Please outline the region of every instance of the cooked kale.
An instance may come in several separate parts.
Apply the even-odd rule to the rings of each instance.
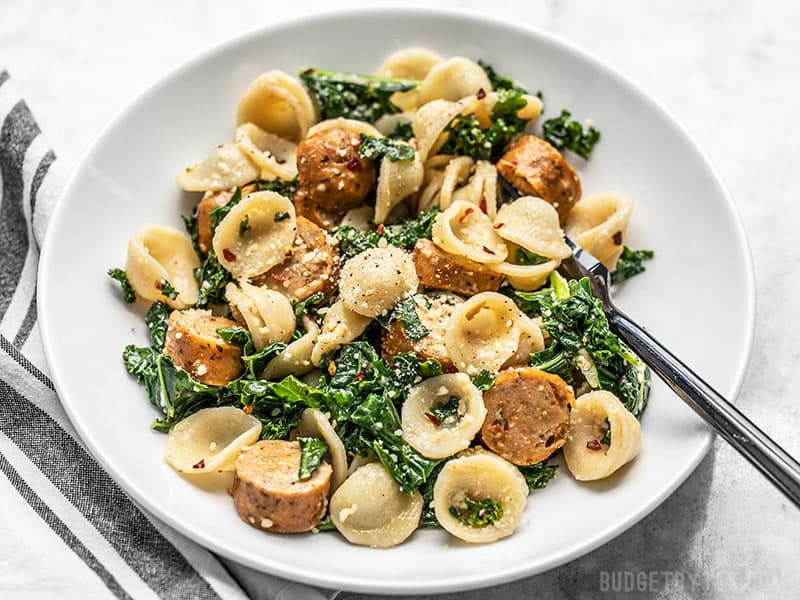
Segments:
[[[608,447],[612,446],[611,445],[611,431],[609,419],[605,419],[605,431],[603,436],[600,440],[600,444],[604,444]]]
[[[655,253],[651,250],[632,250],[625,246],[615,269],[610,275],[612,284],[617,284],[645,271],[644,261],[652,259]]]
[[[299,186],[299,182],[296,176],[293,180],[288,180],[276,179],[271,181],[265,180],[256,181],[257,191],[272,191],[290,199],[291,199]]]
[[[538,265],[547,262],[551,259],[539,255],[522,247],[518,247],[515,253],[515,259],[518,265]]]
[[[416,307],[415,296],[409,296],[399,302],[387,317],[377,317],[376,320],[384,327],[388,329],[389,325],[395,321],[401,321],[405,335],[412,341],[417,341],[428,335],[431,332],[421,322]]]
[[[287,348],[285,343],[277,342],[267,345],[260,351],[256,351],[250,332],[246,329],[240,326],[234,326],[217,329],[217,333],[227,342],[238,346],[242,348],[242,360],[244,364],[244,373],[242,377],[248,379],[259,379],[267,363],[281,352]]]
[[[514,292],[514,299],[523,311],[532,316],[540,316],[544,327],[552,341],[550,347],[540,352],[532,354],[530,365],[559,375],[569,383],[574,383],[578,360],[589,361],[596,370],[599,388],[610,391],[616,395],[631,413],[638,417],[646,406],[650,388],[650,370],[644,363],[626,344],[610,331],[608,322],[602,308],[602,301],[592,295],[588,278],[568,281],[555,272],[550,277],[550,286],[536,292]]]
[[[492,388],[495,382],[495,377],[490,371],[483,369],[472,379],[472,383],[482,392],[485,392]]]
[[[407,161],[413,161],[415,154],[414,146],[385,137],[381,138],[362,134],[360,136],[362,141],[358,149],[359,157],[366,159],[374,160],[386,157],[392,162]]]
[[[408,140],[415,136],[414,135],[412,126],[410,122],[398,122],[395,128],[392,132],[388,134],[388,138],[399,140]]]
[[[202,256],[203,253],[200,250],[198,244],[198,227],[196,214],[194,213],[181,215],[186,231],[190,238],[194,249],[198,256]]]
[[[224,205],[215,207],[209,212],[210,222],[210,229],[211,237],[213,238],[217,225],[220,223],[241,200],[242,196],[241,188],[237,187],[230,200]]]
[[[159,282],[160,289],[162,294],[166,297],[173,300],[177,298],[178,292],[167,279],[162,278]]]
[[[440,528],[441,525],[436,517],[433,505],[433,493],[435,482],[442,469],[451,459],[449,458],[443,460],[436,465],[428,479],[419,489],[423,499],[423,506],[420,524],[420,528]]]
[[[166,337],[170,309],[164,302],[158,301],[153,303],[146,314],[144,319],[149,331],[152,347],[160,351],[164,348]]]
[[[290,214],[287,212],[276,212],[274,215],[273,219],[275,222],[279,222],[290,218]]]
[[[500,520],[504,514],[502,503],[491,498],[484,498],[476,501],[466,496],[462,505],[451,505],[449,508],[449,513],[462,523],[469,526],[478,528],[488,526]]]
[[[418,86],[420,82],[415,80],[392,79],[366,75],[328,71],[310,68],[300,72],[301,79],[313,97],[319,109],[322,120],[343,117],[374,123],[383,115],[401,112],[401,109],[391,102],[390,98],[396,92],[408,91]]]
[[[565,148],[588,160],[594,147],[599,141],[602,133],[591,125],[586,128],[578,121],[570,119],[571,113],[563,108],[561,114],[557,117],[546,120],[543,125],[543,138],[560,151]]]
[[[519,469],[525,478],[530,491],[543,488],[556,476],[557,465],[549,465],[546,460],[532,465],[519,467]]]
[[[429,412],[439,424],[443,423],[447,419],[451,417],[458,417],[460,398],[454,395],[451,395],[446,402],[431,407]]]
[[[511,78],[498,74],[493,67],[481,59],[480,58],[477,62],[485,71],[495,91],[502,90],[515,90],[523,93],[527,93],[527,89]]]
[[[302,437],[298,437],[296,441],[300,444],[301,449],[300,468],[299,466],[298,479],[303,480],[310,478],[319,466],[328,449],[326,442],[318,438]]]
[[[206,307],[210,303],[222,304],[226,302],[225,293],[225,288],[228,282],[232,281],[231,275],[220,263],[213,249],[211,249],[199,268],[195,270],[194,275],[199,284],[199,292],[196,306],[200,308]]]
[[[377,247],[380,239],[385,239],[388,243],[411,251],[419,239],[431,239],[432,226],[439,209],[434,207],[431,211],[421,213],[415,218],[407,219],[385,227],[381,226],[376,230],[362,232],[350,226],[338,227],[333,234],[339,242],[339,248],[342,262],[368,249]]]
[[[301,337],[306,333],[306,328],[303,319],[304,316],[312,311],[314,306],[320,303],[324,298],[324,294],[321,292],[316,292],[304,300],[297,303],[294,308],[295,316],[295,330],[293,334],[293,340],[299,339]]]
[[[124,301],[127,303],[133,303],[136,299],[136,295],[128,280],[126,272],[122,269],[118,268],[110,268],[107,273],[109,277],[119,282],[123,295]]]
[[[240,221],[239,230],[239,236],[242,237],[249,231],[250,231],[251,227],[249,223],[249,216],[247,213],[244,218]],[[283,213],[286,214],[288,219],[288,213]],[[276,221],[277,219],[277,215],[276,213]],[[280,214],[282,213],[277,213]]]

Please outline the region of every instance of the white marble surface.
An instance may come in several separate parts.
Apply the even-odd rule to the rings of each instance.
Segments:
[[[800,350],[796,345],[800,284],[793,268],[800,256],[796,234],[800,225],[797,191],[800,187],[800,141],[795,122],[800,84],[800,4],[790,0],[759,3],[741,1],[579,2],[441,2],[543,28],[588,48],[645,88],[679,118],[715,163],[739,207],[751,244],[758,282],[758,311],[754,352],[738,405],[791,452],[800,455],[798,386]],[[718,598],[800,597],[800,513],[733,451],[719,441],[695,473],[664,505],[623,535],[589,555],[543,575],[490,590],[457,595],[461,598],[588,598],[605,597]],[[208,1],[138,2],[0,0],[0,67],[9,69],[67,171],[73,166],[106,122],[146,85],[199,50],[242,31],[278,19],[331,8],[331,3],[253,1],[216,3]],[[605,579],[614,570],[632,574],[635,591],[603,595]],[[256,578],[242,570],[254,596],[260,596]],[[681,193],[680,179],[675,180],[675,194]],[[346,592],[341,599],[363,598]],[[340,1],[335,8],[358,4]]]

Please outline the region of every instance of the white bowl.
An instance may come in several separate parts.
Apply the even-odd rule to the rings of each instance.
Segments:
[[[440,531],[419,531],[403,545],[386,551],[353,546],[336,534],[270,535],[242,523],[222,485],[203,490],[177,475],[161,459],[165,437],[147,428],[157,414],[143,391],[123,370],[120,355],[125,343],[147,343],[140,312],[125,305],[104,271],[124,263],[127,238],[149,222],[176,225],[192,205],[173,182],[176,173],[234,135],[236,100],[257,74],[276,67],[292,73],[309,66],[371,73],[391,50],[414,45],[429,47],[442,54],[484,58],[501,71],[544,93],[547,118],[568,107],[577,118],[591,118],[603,135],[589,163],[577,163],[586,194],[615,190],[637,201],[628,245],[655,249],[657,256],[644,274],[627,283],[617,296],[620,306],[649,329],[728,397],[736,396],[750,352],[754,317],[753,273],[743,230],[730,198],[709,163],[682,128],[651,99],[605,64],[549,34],[482,18],[416,10],[378,10],[316,16],[251,32],[207,52],[165,77],[138,98],[108,126],[80,163],[54,214],[40,263],[39,308],[45,351],[59,395],[73,423],[94,456],[135,500],[170,525],[216,552],[262,571],[326,587],[386,593],[432,593],[487,586],[537,573],[584,554],[625,530],[659,504],[690,474],[710,446],[711,435],[697,417],[660,382],[656,382],[644,420],[641,456],[611,479],[591,484],[577,484],[563,465],[550,486],[531,495],[522,525],[512,537],[484,547],[464,545]]]

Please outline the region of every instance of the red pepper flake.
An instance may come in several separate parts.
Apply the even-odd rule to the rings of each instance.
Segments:
[[[225,248],[224,250],[223,248],[223,255],[225,259],[226,260],[230,262],[236,262],[237,259],[235,254],[231,251],[229,249]]]
[[[497,254],[495,252],[486,246],[482,246],[483,251],[489,254],[493,255]]]
[[[383,223],[382,223],[378,225],[376,232],[378,236],[381,236],[383,232],[385,227]]]
[[[503,425],[499,421],[495,421],[490,425],[489,429],[491,433],[495,435],[499,435],[503,430]]]
[[[481,210],[485,215],[488,211],[488,207],[486,198],[481,198],[481,200],[479,204]]]
[[[252,405],[245,405],[243,409],[242,409],[245,414],[252,414],[253,410],[253,409]]]
[[[588,449],[594,451],[598,451],[602,450],[602,446],[598,440],[591,440],[586,443],[587,450]]]
[[[363,372],[365,371],[359,371],[356,376],[356,380],[359,381],[364,381],[366,378],[366,374]]]
[[[191,467],[194,469],[201,469],[205,468],[205,464],[204,459],[202,459],[196,463]]]
[[[287,161],[284,159],[280,159],[276,157],[275,160],[277,164],[281,165],[286,163]]]
[[[459,219],[459,223],[464,224],[472,213],[474,212],[474,208],[467,208]]]
[[[484,89],[482,88],[481,88],[477,91],[476,96],[478,100],[481,100],[486,97],[486,93]]]
[[[286,281],[290,278],[290,274],[283,272],[285,273],[275,273],[271,274],[271,277],[276,280],[281,282]]]
[[[329,365],[328,366],[328,372],[331,376],[335,375],[336,371],[336,366],[334,361],[330,361]]]
[[[300,74],[303,75],[311,75],[315,73],[315,69],[313,68],[307,68]]]
[[[617,231],[613,236],[612,238],[615,245],[621,245],[622,243],[622,233],[621,231]]]
[[[425,412],[424,414],[434,425],[438,427],[441,425],[442,421],[436,416],[429,412]]]
[[[498,229],[502,228],[504,225],[504,223],[498,223],[494,224],[493,228],[497,230]]]
[[[354,172],[358,172],[362,170],[362,164],[359,158],[353,158],[346,163],[347,169]]]

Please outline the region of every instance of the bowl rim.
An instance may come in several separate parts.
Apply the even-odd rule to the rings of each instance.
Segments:
[[[285,27],[299,27],[332,19],[390,18],[394,15],[405,17],[433,17],[504,29],[517,36],[538,37],[568,54],[596,68],[667,121],[695,152],[721,192],[731,219],[736,240],[743,253],[745,299],[744,347],[728,390],[722,390],[734,402],[742,387],[753,348],[756,312],[755,274],[752,255],[740,213],[720,175],[706,154],[680,122],[636,83],[604,60],[573,42],[535,26],[519,24],[495,15],[487,15],[473,9],[377,6],[339,9],[278,19],[266,25],[260,25],[208,47],[159,76],[121,109],[99,132],[83,153],[63,187],[48,224],[37,273],[40,329],[44,353],[59,400],[76,431],[93,456],[125,492],[152,515],[212,552],[265,573],[316,586],[383,594],[440,593],[484,588],[542,573],[588,553],[626,531],[664,502],[691,474],[710,449],[715,434],[706,427],[703,442],[687,464],[670,478],[656,495],[610,527],[594,532],[582,542],[536,564],[516,563],[513,567],[473,576],[454,579],[443,578],[422,588],[412,580],[390,587],[336,574],[320,576],[316,571],[299,566],[276,563],[268,559],[257,560],[209,537],[185,523],[177,516],[163,510],[132,482],[117,476],[111,460],[99,451],[90,429],[86,427],[71,403],[60,401],[68,395],[59,383],[58,362],[53,349],[47,308],[50,297],[48,280],[44,275],[58,259],[51,250],[56,233],[55,226],[65,209],[64,198],[70,195],[96,147],[145,100],[170,84],[173,79],[203,63],[213,56],[249,43]]]

